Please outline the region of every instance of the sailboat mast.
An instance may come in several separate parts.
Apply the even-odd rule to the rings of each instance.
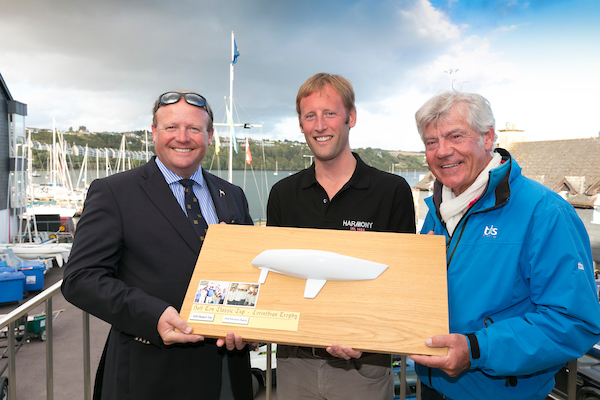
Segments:
[[[149,160],[148,149],[148,133],[146,128],[145,130],[145,154],[146,162],[150,161]]]
[[[232,30],[231,35],[231,52],[230,75],[230,88],[229,105],[230,121],[233,121],[233,90],[234,68],[233,62],[234,58],[234,33]],[[235,137],[234,132],[234,127],[232,122],[230,122],[230,129],[229,158],[228,181],[232,184],[232,170],[233,148],[233,141]]]
[[[51,165],[51,177],[52,187],[54,187],[56,183],[56,162],[57,158],[56,143],[56,134],[55,119],[53,116],[53,135]]]

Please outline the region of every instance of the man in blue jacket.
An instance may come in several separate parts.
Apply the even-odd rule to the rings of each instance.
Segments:
[[[420,233],[444,235],[447,241],[447,269],[450,334],[434,336],[425,342],[430,347],[449,347],[446,356],[413,355],[417,372],[423,384],[422,399],[544,399],[554,386],[554,374],[568,361],[582,355],[600,339],[600,308],[593,275],[593,266],[589,238],[573,207],[558,195],[542,185],[523,176],[520,167],[507,151],[493,148],[495,137],[495,120],[488,101],[480,95],[450,92],[437,95],[425,103],[416,113],[416,123],[426,149],[426,159],[436,179],[433,196],[425,200],[430,209]]]

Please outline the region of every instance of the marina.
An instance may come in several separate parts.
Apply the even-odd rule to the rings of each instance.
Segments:
[[[0,64],[0,392],[0,400],[49,399],[91,399],[95,375],[111,325],[81,310],[98,313],[117,327],[136,351],[118,383],[140,378],[130,390],[145,398],[189,397],[164,395],[170,390],[218,390],[217,358],[192,357],[183,362],[162,362],[156,328],[154,303],[175,304],[198,253],[178,246],[195,240],[166,189],[130,195],[133,179],[111,191],[119,205],[93,223],[80,224],[78,251],[87,250],[86,256],[69,257],[89,186],[94,180],[138,167],[162,149],[175,150],[180,161],[200,148],[204,170],[243,188],[254,225],[265,226],[268,195],[276,183],[316,161],[323,172],[319,151],[345,139],[367,165],[405,177],[412,191],[418,233],[424,225],[441,236],[408,236],[440,241],[439,287],[423,267],[432,251],[418,246],[400,250],[395,241],[382,248],[367,242],[370,233],[343,232],[365,243],[365,253],[392,253],[375,271],[365,271],[365,259],[331,255],[323,268],[316,263],[335,245],[335,234],[309,235],[303,247],[322,246],[319,252],[287,246],[283,256],[274,253],[275,239],[252,243],[271,228],[246,227],[252,234],[220,236],[214,258],[196,270],[203,274],[212,267],[226,274],[226,260],[241,248],[267,247],[251,269],[263,285],[295,276],[306,298],[332,306],[327,323],[335,315],[345,319],[337,330],[312,321],[291,307],[256,310],[261,317],[290,316],[309,327],[306,355],[329,357],[320,347],[346,329],[372,343],[389,334],[386,343],[400,343],[406,332],[422,331],[437,313],[415,307],[406,299],[435,292],[439,308],[450,310],[449,331],[464,333],[470,345],[448,355],[473,357],[454,380],[429,369],[429,385],[449,397],[522,398],[530,382],[549,393],[556,369],[554,389],[546,400],[600,400],[600,343],[583,353],[600,335],[594,288],[600,293],[600,133],[591,94],[598,88],[596,43],[600,2],[590,0],[483,2],[433,0],[328,2],[318,13],[294,3],[218,3],[207,7],[199,2],[126,4],[99,1],[92,5],[68,1],[6,4],[1,20],[3,58]],[[480,134],[506,151],[501,166],[517,165],[502,181],[503,192],[492,196],[490,178],[483,192],[458,207],[446,190],[445,204],[424,223],[435,177],[448,188],[469,189],[456,181],[472,161],[486,158],[469,136],[458,128],[444,136],[445,121],[415,127],[415,112],[430,95],[447,91],[475,91],[488,99],[496,115]],[[156,132],[179,124],[162,125],[166,107],[209,115],[216,131],[205,146],[206,133],[193,126],[192,145],[169,145],[174,135],[154,147],[150,124]],[[343,99],[346,116],[314,100],[328,91],[298,93],[299,83],[318,70],[350,79],[351,99]],[[254,399],[277,400],[276,375],[266,371],[277,366],[276,343],[260,343],[250,352]],[[415,362],[393,356],[394,400],[419,400],[426,359]],[[220,277],[218,288],[230,287],[232,306],[258,306],[259,284],[235,274]],[[236,224],[243,197],[227,185],[211,193],[219,218]],[[342,229],[371,230],[371,216],[390,222],[383,209],[354,201],[352,209],[371,214],[342,219]],[[388,307],[377,330],[357,317],[362,296]],[[530,192],[545,191],[543,208],[537,208],[536,197],[524,198],[508,177],[523,175]],[[325,378],[332,391],[346,389],[348,398],[376,398],[353,391],[357,375],[344,385]],[[398,259],[410,260],[400,279],[408,288],[385,279]],[[61,282],[70,258],[74,271],[80,259],[83,274],[66,276],[65,295],[82,309],[64,300]],[[301,102],[310,96],[317,107],[316,121],[305,121]],[[291,212],[282,206],[279,215],[303,216],[310,199],[303,199]],[[187,213],[202,243],[201,210]],[[215,200],[230,203],[235,194],[235,213],[226,218]],[[329,300],[330,287],[358,287],[334,293],[351,311]],[[331,196],[315,197],[316,207],[328,208],[338,188],[330,188]],[[281,304],[292,297],[289,288],[278,285],[281,290],[270,304]],[[108,201],[88,202],[90,216],[101,215]],[[413,206],[406,192],[401,206],[389,207],[410,216]],[[204,306],[229,298],[213,289],[212,297],[206,289]],[[566,210],[571,216],[568,224],[543,226]],[[182,207],[196,211],[187,181]],[[376,279],[394,294],[365,288]],[[204,372],[182,380],[190,365],[202,367]],[[479,206],[495,198],[494,207],[457,215]],[[264,336],[260,341],[295,344],[283,338]],[[124,288],[139,295],[135,301],[117,294]],[[286,380],[281,360],[279,388],[282,398]],[[122,367],[110,358],[105,377]],[[430,145],[440,146],[438,162],[432,161]],[[457,117],[460,125],[479,132],[471,122]],[[531,223],[523,223],[530,207],[536,211]],[[347,96],[336,88],[327,101]],[[442,235],[449,233],[444,261]],[[129,354],[116,345],[109,354]],[[396,199],[388,193],[367,199]],[[225,322],[242,324],[241,314]],[[354,347],[384,353],[387,348]],[[203,251],[209,254],[212,243],[208,238]],[[295,390],[314,387],[303,381]],[[564,233],[577,229],[577,240]],[[375,306],[362,315],[376,316]],[[200,314],[199,322],[215,316]],[[186,252],[185,262],[173,262]],[[297,368],[288,377],[302,376]],[[292,205],[297,198],[280,202]]]

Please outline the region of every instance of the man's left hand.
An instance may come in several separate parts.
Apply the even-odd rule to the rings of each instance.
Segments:
[[[451,377],[457,376],[461,373],[469,368],[470,364],[470,352],[467,337],[460,334],[450,334],[448,335],[438,335],[426,340],[426,346],[435,348],[448,347],[448,351],[446,355],[438,356],[416,355],[411,355],[410,359],[417,363],[428,367],[440,369]]]
[[[362,356],[362,352],[353,349],[349,347],[342,347],[337,344],[333,344],[332,346],[326,348],[326,351],[333,356],[347,360],[349,360],[352,358],[359,358]]]
[[[225,338],[219,338],[215,344],[219,347],[226,346],[227,350],[231,351],[235,349],[242,350],[246,345],[241,336],[230,332],[228,332]]]
[[[187,322],[180,318],[179,314],[173,306],[169,306],[164,310],[159,319],[157,326],[157,330],[165,345],[170,345],[180,343],[193,343],[203,341],[204,337],[200,335],[192,334],[192,327]]]

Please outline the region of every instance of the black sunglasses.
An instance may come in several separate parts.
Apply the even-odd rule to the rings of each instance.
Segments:
[[[213,116],[208,104],[207,100],[202,96],[198,94],[194,93],[167,92],[163,94],[159,97],[155,111],[156,112],[160,106],[165,105],[169,105],[177,103],[182,96],[188,104],[199,107],[205,109],[212,120],[213,120]]]

